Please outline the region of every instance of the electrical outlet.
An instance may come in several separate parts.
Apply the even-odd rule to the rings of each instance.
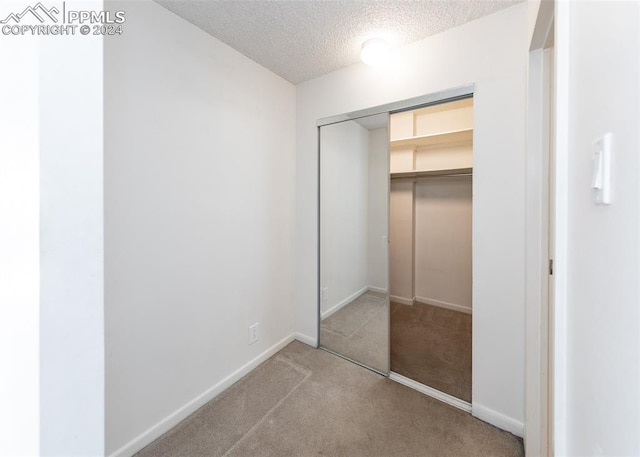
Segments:
[[[254,325],[249,326],[249,336],[248,341],[249,345],[253,344],[254,343],[258,340],[258,337],[259,323],[252,324]]]
[[[322,293],[322,300],[324,301],[328,300],[328,287],[325,287],[321,289]]]

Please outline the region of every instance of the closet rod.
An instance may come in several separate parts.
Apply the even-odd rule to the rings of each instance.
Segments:
[[[441,174],[435,175],[413,176],[391,176],[391,180],[392,179],[398,180],[399,179],[415,181],[432,179],[439,178],[465,177],[471,177],[474,175],[471,173],[457,173],[455,174]]]
[[[415,178],[419,180],[424,179],[443,178],[450,177],[472,177],[472,173],[460,173],[456,174],[452,174],[434,175],[428,176],[430,175],[424,176],[418,176]]]

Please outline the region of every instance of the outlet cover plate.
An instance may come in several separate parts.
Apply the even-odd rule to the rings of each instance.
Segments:
[[[258,339],[258,337],[259,323],[255,323],[249,327],[249,334],[248,339],[249,345],[254,344]]]

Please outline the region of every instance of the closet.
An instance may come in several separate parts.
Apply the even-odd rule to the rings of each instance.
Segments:
[[[472,241],[473,109],[473,98],[467,98],[423,108],[392,114],[389,125],[390,144],[389,247],[391,372],[466,402],[471,403]]]

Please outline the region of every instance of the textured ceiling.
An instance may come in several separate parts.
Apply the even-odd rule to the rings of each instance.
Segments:
[[[410,43],[508,7],[523,0],[279,0],[154,0],[158,3],[267,68],[295,84],[311,79],[357,62],[362,42],[373,36],[385,38],[392,47]]]

